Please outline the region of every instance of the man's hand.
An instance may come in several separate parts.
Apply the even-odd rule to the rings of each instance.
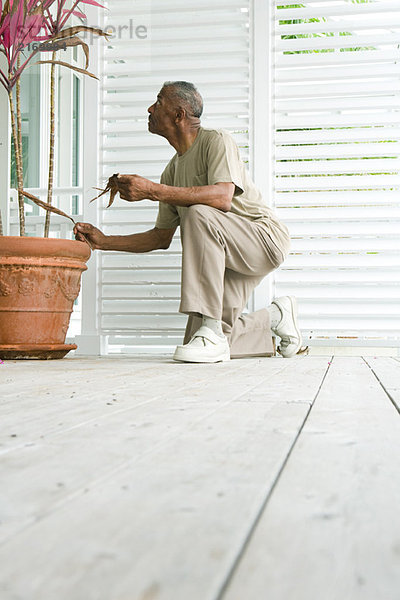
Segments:
[[[98,228],[88,223],[77,222],[74,228],[75,240],[81,241],[89,243],[92,249],[105,249],[107,236],[101,232]]]
[[[117,182],[118,180],[118,187],[121,199],[131,202],[139,201],[145,199],[151,199],[152,194],[153,182],[136,174],[130,175],[118,175]]]

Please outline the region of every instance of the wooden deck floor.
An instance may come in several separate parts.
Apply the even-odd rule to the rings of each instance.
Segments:
[[[178,364],[165,357],[88,359],[74,358],[51,362],[10,362],[0,365],[0,600],[400,600],[400,361],[394,358],[379,358],[310,356],[288,360],[279,358],[239,360],[213,365]]]

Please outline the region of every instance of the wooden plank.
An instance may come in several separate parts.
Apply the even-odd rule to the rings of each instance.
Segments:
[[[179,434],[219,404],[243,394],[262,381],[266,383],[290,365],[277,359],[271,367],[262,370],[262,363],[266,358],[254,363],[243,361],[235,368],[228,363],[213,366],[214,375],[210,379],[210,365],[169,364],[170,377],[164,373],[149,384],[150,372],[144,372],[142,384],[136,383],[132,391],[132,382],[107,389],[105,382],[107,374],[104,370],[99,382],[70,395],[63,401],[63,391],[52,394],[53,403],[43,404],[32,398],[20,408],[12,408],[2,418],[3,431],[7,432],[2,440],[0,478],[7,482],[7,488],[3,493],[3,524],[0,534],[0,542],[34,520],[38,514],[44,515],[51,510],[52,504],[62,503],[92,480],[111,474],[130,461],[130,457],[156,440],[168,439]],[[31,481],[35,481],[27,511],[25,497]],[[50,478],[58,483],[53,489],[46,490],[46,482]],[[234,369],[235,376],[227,384],[227,373]],[[110,360],[108,369],[112,369],[117,361]],[[29,477],[21,479],[21,472],[29,472]],[[158,363],[153,358],[153,370],[158,370]],[[133,360],[125,366],[134,364]]]
[[[78,375],[64,385],[55,378],[50,382],[34,385],[29,396],[25,388],[21,393],[14,393],[1,408],[3,435],[0,436],[0,456],[6,452],[41,442],[42,439],[63,433],[95,419],[109,417],[129,411],[142,404],[164,395],[165,387],[174,383],[174,373],[167,374],[160,364],[159,374],[152,369],[141,368],[140,373],[135,373],[134,360],[130,362],[124,361],[125,369],[132,369],[132,376],[125,379],[113,373],[111,365],[106,372],[109,376],[108,385],[104,385],[104,379],[98,376],[78,384]]]
[[[284,381],[283,370],[296,380],[296,369],[304,370],[303,362],[280,359],[252,359],[220,364],[220,376],[214,379],[215,365],[173,365],[177,380],[188,383],[186,394],[176,395],[172,384],[162,400],[151,402],[127,414],[98,420],[43,441],[41,448],[23,450],[5,456],[16,460],[1,477],[8,500],[9,518],[19,519],[18,529],[0,548],[0,592],[3,600],[14,598],[76,600],[121,598],[171,600],[204,600],[213,597],[221,577],[232,562],[237,547],[253,521],[266,494],[273,484],[309,410],[308,402],[286,403],[283,396],[268,402],[239,402],[239,397],[268,379],[268,367],[271,363],[271,377]],[[318,387],[326,369],[326,358],[312,359],[316,370],[320,364],[320,375],[314,383]],[[98,373],[100,385],[106,385],[107,375],[104,369]],[[210,381],[205,385],[200,379],[206,373]],[[299,389],[306,383],[297,375]]]
[[[400,413],[400,363],[392,357],[385,358],[375,357],[369,357],[364,359],[371,369],[399,411]]]
[[[88,598],[95,588],[98,598],[142,598],[152,585],[157,585],[159,599],[202,599],[211,596],[210,591],[232,559],[232,550],[244,534],[262,498],[265,487],[271,484],[307,411],[307,405],[278,406],[256,403],[252,405],[236,404],[229,410],[220,410],[194,427],[190,427],[180,439],[146,454],[138,452],[131,468],[115,475],[111,481],[97,480],[80,492],[79,497],[12,538],[0,550],[3,598],[10,599],[12,593],[20,597],[34,599],[73,598],[79,600]],[[268,435],[265,423],[284,425],[290,433]],[[51,477],[47,483],[49,487],[58,483]],[[230,433],[221,436],[225,426]],[[146,442],[151,449],[151,436]]]
[[[182,399],[195,398],[211,389],[223,390],[227,371],[233,370],[230,364],[217,364],[212,367],[213,376],[210,380],[210,365],[176,364],[169,357],[140,360],[136,358],[118,358],[97,360],[77,358],[62,362],[68,373],[64,373],[60,362],[55,369],[51,369],[55,363],[50,364],[51,375],[44,376],[48,363],[24,363],[36,367],[21,381],[16,374],[21,372],[21,366],[14,362],[16,377],[10,377],[4,391],[0,410],[1,414],[0,454],[35,443],[89,423],[94,419],[106,418],[132,410],[146,402],[157,400],[167,401],[173,388],[175,398],[181,394]],[[267,379],[283,368],[282,361],[274,361],[261,368],[260,364],[267,359],[261,359],[255,368],[260,373],[255,376],[249,363],[236,363],[235,372],[239,378],[243,369],[247,372],[240,384],[244,391],[248,389],[248,380],[254,387],[259,381]]]
[[[221,587],[220,599],[235,600],[267,598],[271,600],[307,600],[311,598],[365,600],[398,600],[400,585],[400,516],[392,502],[399,494],[400,421],[393,406],[362,358],[334,358],[325,382],[284,471],[248,543],[238,555],[237,567]]]
[[[290,363],[283,372],[266,381],[263,381],[254,387],[247,393],[241,395],[237,400],[239,402],[275,402],[279,400],[286,403],[303,402],[310,404],[314,401],[318,386],[321,381],[321,372],[330,365],[332,359],[329,357],[298,356],[290,360]]]

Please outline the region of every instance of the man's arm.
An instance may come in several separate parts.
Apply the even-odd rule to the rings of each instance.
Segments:
[[[227,213],[230,209],[235,187],[233,183],[221,183],[223,182],[212,185],[185,187],[177,187],[160,184],[154,184],[151,200],[163,202],[177,206],[182,206],[186,207],[196,204],[203,204],[220,210]]]
[[[148,199],[173,205],[186,207],[196,204],[204,204],[223,211],[227,213],[230,209],[235,187],[234,183],[226,182],[222,182],[211,185],[187,187],[178,187],[155,183],[138,175],[119,175],[118,180],[118,185],[121,198],[128,201],[136,201]]]
[[[75,236],[77,240],[89,242],[90,246],[94,249],[119,251],[123,251],[135,253],[141,253],[148,252],[159,249],[167,249],[170,245],[176,228],[168,229],[162,229],[154,228],[146,232],[122,236],[108,236],[92,225],[88,223],[77,223],[74,228]]]

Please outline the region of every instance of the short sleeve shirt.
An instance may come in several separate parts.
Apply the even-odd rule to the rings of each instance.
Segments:
[[[230,134],[223,130],[215,130],[200,128],[196,138],[191,147],[182,155],[175,154],[163,172],[160,182],[167,185],[179,187],[186,187],[210,185],[227,182],[235,185],[230,211],[242,217],[263,223],[267,230],[268,234],[285,256],[289,247],[289,234],[286,227],[269,207],[258,189],[253,182],[241,158],[236,143]],[[160,202],[158,215],[155,226],[160,229],[173,228],[179,226],[188,208]]]

